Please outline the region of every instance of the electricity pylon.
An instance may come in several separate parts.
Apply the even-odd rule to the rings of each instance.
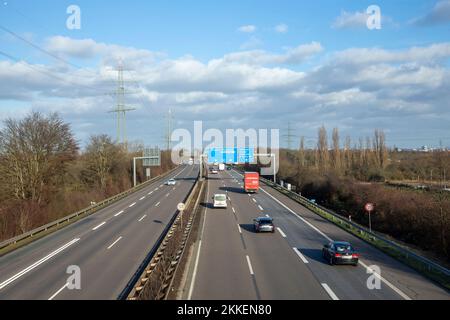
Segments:
[[[122,142],[127,148],[127,144],[126,119],[126,113],[132,111],[136,110],[135,108],[125,107],[125,92],[123,72],[124,70],[122,64],[120,63],[117,70],[118,72],[118,76],[117,89],[115,93],[114,93],[116,97],[117,101],[116,108],[109,113],[116,113],[117,117],[117,142]]]
[[[173,114],[171,109],[169,109],[167,117],[167,126],[166,131],[167,129],[166,136],[166,147],[168,151],[171,149],[171,138],[172,130]]]

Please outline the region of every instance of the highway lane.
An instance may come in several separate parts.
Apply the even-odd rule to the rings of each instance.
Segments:
[[[263,185],[261,191],[252,197],[276,220],[277,225],[287,235],[286,240],[292,247],[296,247],[304,256],[308,262],[308,266],[315,277],[327,282],[330,287],[340,299],[450,299],[450,295],[447,291],[408,267],[347,232],[310,211],[296,202],[273,189]],[[330,266],[324,262],[321,256],[322,245],[331,239],[347,241],[353,244],[361,254],[361,260],[358,268],[335,266]],[[369,290],[367,286],[368,273],[366,268],[374,265],[380,269],[381,277],[381,289]],[[231,175],[240,182],[243,178],[239,173],[232,171]]]
[[[224,172],[209,182],[209,194],[227,192],[231,200],[229,210],[225,211],[207,209],[202,239],[204,244],[199,255],[197,272],[191,285],[191,299],[237,299],[241,297],[252,299],[381,299],[387,300],[417,298],[449,299],[449,295],[442,289],[411,270],[402,275],[400,282],[391,276],[392,270],[403,272],[404,266],[370,246],[307,210],[303,207],[275,191],[265,187],[257,194],[248,196],[242,192],[242,177],[236,172]],[[346,266],[329,266],[321,257],[322,245],[331,239],[351,241],[363,254],[362,264],[358,267]],[[278,229],[275,235],[255,234],[251,225],[253,218],[268,214],[274,218]],[[366,286],[369,275],[365,267],[374,264],[381,266],[381,289],[371,290]],[[243,262],[248,255],[252,267],[253,293],[248,270]],[[367,259],[376,256],[378,259]],[[233,220],[237,227],[233,228]]]
[[[212,209],[210,204],[206,211],[202,241],[203,245],[200,251],[197,270],[189,299],[246,299],[250,300],[269,299],[297,299],[302,297],[310,299],[330,299],[327,294],[316,280],[308,275],[309,271],[299,260],[298,256],[278,234],[255,234],[250,225],[253,218],[257,216],[257,208],[247,195],[240,193],[236,193],[237,187],[231,185],[231,178],[227,179],[221,174],[216,177],[211,177],[208,181],[208,199],[214,194],[227,192],[231,199],[228,209]]]
[[[157,240],[175,212],[177,203],[182,202],[192,187],[198,174],[198,166],[185,166],[178,169],[166,178],[176,177],[177,183],[176,187],[163,185],[165,180],[160,180],[96,213],[52,234],[0,258],[0,299],[116,299],[128,282]],[[80,267],[81,273],[81,290],[69,290],[65,286],[69,276],[66,272],[67,267],[73,265]]]

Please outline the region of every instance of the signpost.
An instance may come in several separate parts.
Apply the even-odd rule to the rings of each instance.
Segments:
[[[371,214],[375,207],[374,204],[370,203],[367,203],[364,207],[365,211],[368,213],[369,217],[369,228],[370,232],[372,232],[371,215]]]
[[[146,148],[144,151],[144,156],[142,157],[134,157],[133,160],[133,180],[134,186],[135,188],[137,184],[136,169],[136,161],[139,160],[143,160],[143,166],[145,167],[160,166],[161,164],[161,158],[160,151],[158,147],[154,148]],[[146,171],[147,178],[148,177],[150,176],[150,169],[149,167]]]
[[[185,209],[185,204],[183,203],[179,203],[177,206],[178,211],[180,211],[181,223],[181,230],[183,227],[183,213]]]
[[[253,148],[212,148],[207,151],[208,164],[220,163],[229,164],[236,164],[255,163],[255,154]]]

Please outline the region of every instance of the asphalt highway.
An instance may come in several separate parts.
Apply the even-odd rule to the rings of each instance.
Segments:
[[[262,299],[319,300],[326,299],[341,300],[399,300],[422,299],[450,299],[450,293],[387,255],[308,210],[299,204],[269,187],[264,186],[257,194],[248,195],[243,192],[243,178],[240,173],[233,171],[224,171],[216,175],[210,175],[208,183],[208,202],[202,226],[200,247],[194,258],[193,272],[186,298],[195,300],[202,299],[241,299],[258,300]],[[330,266],[322,257],[322,246],[332,240],[350,241],[362,256],[358,266]],[[277,228],[276,234],[256,234],[253,229],[253,219],[267,215],[272,217]],[[229,200],[227,209],[212,209],[212,195],[225,192]]]
[[[196,166],[181,166],[163,180],[158,180],[141,190],[67,227],[8,254],[0,258],[0,300],[11,299],[39,300],[56,299],[74,300],[81,299],[117,299],[166,227],[176,212],[177,204],[185,199],[196,180],[200,167]],[[73,272],[77,267],[80,272],[81,288],[73,288],[72,276],[79,273]],[[177,181],[176,186],[166,186],[163,182],[174,177]],[[75,269],[67,269],[75,265]]]

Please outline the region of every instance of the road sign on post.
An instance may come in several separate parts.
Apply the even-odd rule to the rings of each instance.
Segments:
[[[375,207],[374,204],[370,203],[367,203],[364,208],[367,213],[368,213],[369,217],[369,228],[370,232],[372,232],[371,215],[371,214]]]
[[[146,148],[144,149],[143,164],[144,167],[159,166],[161,165],[161,154],[160,150],[157,146],[156,148]]]
[[[253,148],[212,148],[207,151],[208,164],[220,163],[229,164],[238,164],[255,163],[255,154]]]
[[[181,230],[183,227],[183,215],[185,208],[185,204],[183,203],[179,203],[177,206],[178,211],[180,211],[181,225]]]

